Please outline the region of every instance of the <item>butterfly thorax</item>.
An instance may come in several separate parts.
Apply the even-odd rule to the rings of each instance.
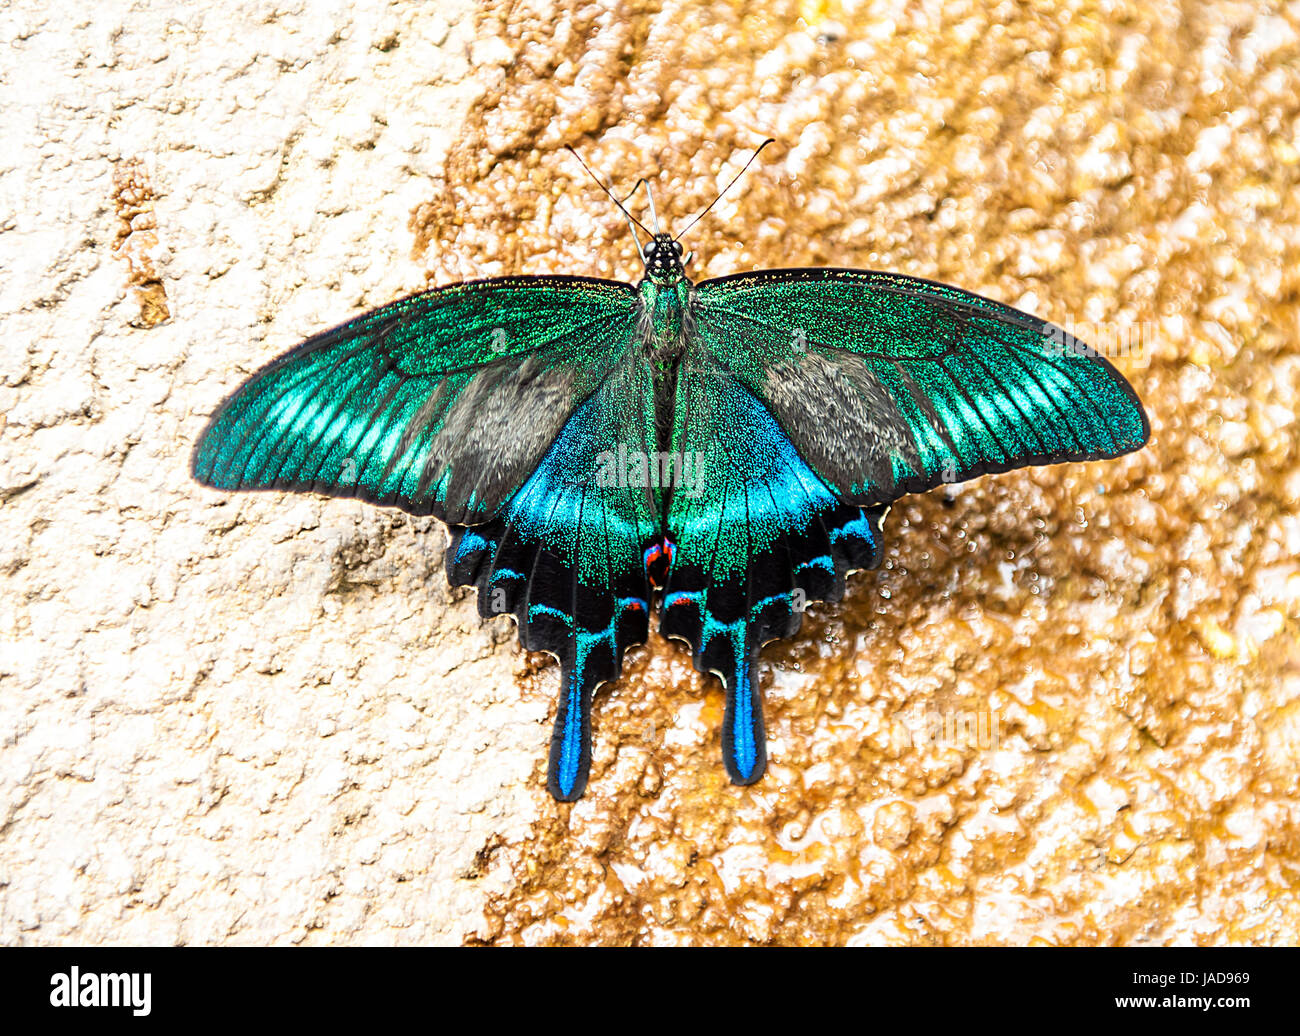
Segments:
[[[694,286],[685,274],[681,248],[668,234],[658,234],[645,248],[646,275],[638,286],[640,309],[638,325],[642,354],[651,366],[655,385],[655,403],[657,436],[662,450],[671,432],[673,403],[676,397],[677,368],[694,332]]]
[[[641,348],[644,356],[657,371],[674,368],[684,351],[691,334],[693,321],[692,312],[693,284],[682,275],[675,282],[658,283],[651,277],[646,277],[638,287],[641,306],[638,324]]]
[[[638,326],[641,348],[644,355],[658,373],[674,370],[693,332],[693,317],[694,289],[684,270],[681,248],[668,234],[659,234],[645,247],[644,256],[646,275],[638,286],[640,309]]]

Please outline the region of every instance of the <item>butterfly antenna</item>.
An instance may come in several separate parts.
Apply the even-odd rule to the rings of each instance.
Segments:
[[[646,180],[646,191],[651,215],[656,234],[662,233],[650,188],[649,182]]]
[[[656,236],[662,232],[651,192],[649,181],[644,177],[638,179],[632,190],[621,200],[625,202],[631,198],[643,184],[645,187],[648,201]]]
[[[630,214],[623,204],[592,170],[586,164],[571,146],[565,144],[565,149],[573,155],[588,174],[615,204],[626,218],[630,227],[638,227],[649,236],[653,236],[650,231]],[[639,254],[644,262],[645,253],[636,234],[632,228],[633,237],[636,242]]]
[[[649,185],[648,180],[644,177],[640,177],[630,192],[621,199],[621,203],[625,203],[631,199],[642,185],[645,185],[648,196],[649,194]],[[636,235],[635,229],[629,220],[629,227],[637,244],[643,263],[645,260],[645,253]],[[653,201],[651,198],[651,207],[652,215],[654,214]],[[658,222],[656,217],[654,221],[656,228],[658,232]]]
[[[748,168],[757,158],[764,148],[775,142],[774,138],[767,138],[759,146],[751,157],[736,175],[715,197],[705,209],[687,224],[674,240],[678,240],[692,227],[704,217],[711,209],[743,175]]]
[[[640,188],[642,184],[647,183],[646,178],[642,177],[637,180],[637,181],[631,191],[621,199],[620,199],[622,203],[626,203],[636,192]]]

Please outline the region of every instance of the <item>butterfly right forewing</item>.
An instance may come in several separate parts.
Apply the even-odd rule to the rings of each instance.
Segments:
[[[762,271],[703,282],[697,290],[700,319],[714,344],[714,353],[774,415],[795,445],[841,499],[865,505],[885,504],[906,493],[1029,465],[1114,457],[1142,447],[1150,434],[1146,414],[1131,387],[1111,364],[1060,328],[1012,308],[949,286],[897,275],[865,271],[808,269]]]

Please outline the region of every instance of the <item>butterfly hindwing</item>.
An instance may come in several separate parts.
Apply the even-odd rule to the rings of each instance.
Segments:
[[[887,505],[902,494],[1030,464],[1115,456],[1140,447],[1150,434],[1146,416],[1127,382],[1107,363],[1060,329],[1005,306],[947,286],[887,274],[833,270],[762,271],[704,282],[695,290],[691,346],[679,370],[673,442],[687,454],[699,450],[695,485],[675,488],[666,528],[676,551],[665,594],[661,629],[691,642],[698,668],[719,673],[727,687],[723,757],[734,782],[750,783],[763,773],[765,758],[761,702],[754,681],[754,661],[764,641],[795,632],[801,603],[843,595],[845,570],[875,565],[881,524]]]
[[[359,498],[464,525],[489,520],[528,478],[579,402],[586,398],[633,342],[637,296],[627,284],[574,277],[519,277],[452,285],[391,303],[311,339],[258,372],[218,408],[196,448],[191,466],[198,481],[222,489],[303,489]]]
[[[583,794],[590,764],[590,704],[595,688],[619,674],[625,649],[646,640],[651,591],[646,565],[646,549],[661,538],[653,488],[616,474],[612,457],[644,453],[653,439],[654,416],[649,367],[631,357],[616,366],[595,393],[575,411],[534,472],[493,521],[476,527],[454,529],[447,570],[453,585],[476,585],[481,615],[514,614],[524,648],[552,652],[561,661],[561,692],[550,753],[548,787],[557,800],[571,801]]]
[[[837,600],[843,595],[847,571],[876,565],[882,508],[867,509],[841,501],[807,464],[763,405],[727,370],[713,361],[704,347],[690,351],[679,369],[672,441],[690,475],[673,487],[666,532],[674,547],[662,603],[661,632],[688,641],[698,670],[718,673],[727,690],[723,737],[724,762],[734,783],[753,784],[765,770],[766,756],[762,703],[754,676],[758,650],[769,640],[794,635],[800,624],[803,605],[814,600]]]
[[[1103,358],[1062,329],[1014,309],[955,288],[918,279],[867,271],[806,269],[763,271],[702,282],[696,292],[699,335],[775,417],[801,454],[843,500],[868,505],[887,503],[906,493],[1033,464],[1114,457],[1141,447],[1150,435],[1146,414],[1126,380]]]

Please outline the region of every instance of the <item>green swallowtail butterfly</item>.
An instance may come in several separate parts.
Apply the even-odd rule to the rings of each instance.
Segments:
[[[739,785],[757,781],[767,766],[762,705],[754,670],[762,644],[797,633],[803,602],[841,599],[847,572],[876,565],[886,509],[901,495],[1033,464],[1113,458],[1144,446],[1150,427],[1140,400],[1113,366],[1070,334],[1023,312],[947,285],[888,273],[843,269],[771,269],[692,283],[677,235],[648,230],[614,199],[629,221],[646,273],[638,285],[576,276],[513,276],[439,287],[380,307],[312,338],[259,370],[216,410],[195,448],[191,467],[198,482],[224,490],[287,489],[353,497],[439,519],[452,527],[446,567],[452,584],[477,587],[480,614],[512,613],[525,648],[552,652],[561,663],[561,691],[550,752],[548,788],[558,800],[576,800],[588,783],[592,692],[619,675],[625,650],[647,639],[652,609],[662,633],[689,643],[697,669],[718,674],[727,688],[722,750],[728,774]]]

